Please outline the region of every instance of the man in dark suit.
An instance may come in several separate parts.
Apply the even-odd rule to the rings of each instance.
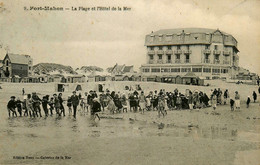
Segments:
[[[76,91],[73,91],[73,95],[71,97],[71,101],[73,108],[73,115],[75,119],[76,117],[77,106],[79,105],[79,98],[76,94]]]

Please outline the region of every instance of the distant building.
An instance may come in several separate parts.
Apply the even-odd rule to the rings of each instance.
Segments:
[[[147,49],[146,57],[147,59],[146,64],[141,65],[141,71],[143,76],[176,76],[184,76],[189,72],[193,72],[197,76],[203,77],[208,79],[215,78],[235,78],[238,71],[239,56],[238,55],[237,40],[232,35],[219,30],[199,28],[184,28],[182,29],[169,29],[156,31],[146,35],[145,41],[145,45]]]
[[[2,60],[0,60],[0,78],[4,76],[3,67]]]
[[[133,66],[132,64],[132,66],[120,65],[116,64],[117,65],[113,65],[115,66],[107,69],[107,70],[110,74],[111,72],[111,76],[121,76],[125,74],[132,73],[134,73]]]
[[[3,72],[4,76],[2,77],[13,77],[17,76],[22,77],[27,77],[32,75],[32,69],[33,59],[28,55],[22,55],[7,53],[2,62],[3,66]]]

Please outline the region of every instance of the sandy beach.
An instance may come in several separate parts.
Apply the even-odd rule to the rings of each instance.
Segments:
[[[54,116],[46,118],[34,118],[20,117],[8,119],[8,115],[5,107],[8,100],[11,95],[15,95],[21,97],[21,88],[25,87],[26,92],[38,91],[41,95],[54,93],[54,89],[51,84],[0,84],[3,89],[0,90],[0,133],[0,164],[93,164],[97,165],[102,164],[156,164],[154,165],[163,164],[196,164],[200,165],[219,164],[236,164],[240,165],[244,164],[257,165],[260,161],[259,157],[256,156],[260,154],[260,110],[259,102],[255,103],[251,103],[249,108],[246,108],[245,99],[253,90],[257,91],[257,86],[229,84],[220,81],[215,84],[211,81],[211,87],[186,86],[182,85],[182,89],[190,88],[202,90],[208,92],[212,89],[217,88],[217,84],[223,89],[229,88],[232,94],[237,89],[241,94],[241,98],[242,104],[240,109],[231,113],[229,105],[218,106],[214,112],[211,107],[203,109],[190,111],[188,110],[176,111],[178,110],[169,111],[166,117],[162,118],[158,118],[156,111],[145,112],[145,114],[129,112],[111,115],[106,111],[100,114],[102,120],[98,121],[90,121],[90,115],[84,115],[78,112],[77,120],[67,114],[65,117],[58,117]],[[155,88],[162,88],[174,90],[179,85],[173,84],[163,84],[159,83]],[[141,87],[145,90],[149,90],[149,83],[141,83]],[[116,82],[115,87],[116,85],[120,91],[123,87],[122,82]],[[65,96],[70,94],[69,90]]]

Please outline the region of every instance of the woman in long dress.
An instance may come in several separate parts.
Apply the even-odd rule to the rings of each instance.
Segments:
[[[110,111],[111,114],[115,114],[114,113],[116,109],[116,107],[113,100],[111,96],[108,96],[108,103],[107,107],[108,111]]]

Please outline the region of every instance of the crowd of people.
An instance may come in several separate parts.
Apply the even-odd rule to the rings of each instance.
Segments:
[[[138,91],[136,90],[127,94],[113,91],[111,93],[107,88],[106,92],[100,92],[99,94],[95,91],[85,92],[83,97],[80,92],[77,96],[76,91],[66,99],[64,99],[62,93],[50,95],[46,95],[41,98],[35,93],[25,95],[24,89],[21,90],[24,96],[23,101],[13,95],[7,105],[8,113],[10,118],[11,115],[17,117],[17,110],[20,116],[42,117],[41,108],[43,110],[45,117],[52,116],[54,113],[58,116],[66,116],[64,104],[66,105],[69,114],[76,118],[77,111],[79,111],[85,115],[89,113],[94,117],[100,119],[98,112],[108,110],[108,112],[112,114],[116,113],[139,112],[143,114],[147,111],[157,111],[159,117],[167,115],[167,110],[177,110],[188,109],[191,111],[194,109],[199,109],[212,106],[215,111],[218,105],[224,105],[229,103],[232,111],[235,109],[240,109],[240,95],[236,90],[234,99],[231,97],[227,88],[224,92],[220,88],[211,90],[209,97],[206,93],[197,90],[193,91],[189,90],[184,94],[179,92],[177,88],[171,92],[167,92],[163,89],[159,90],[151,91],[145,95],[144,91]],[[255,103],[257,99],[257,95],[254,90],[252,95]],[[246,103],[248,109],[251,100],[249,95]],[[260,86],[258,91],[260,95]]]

